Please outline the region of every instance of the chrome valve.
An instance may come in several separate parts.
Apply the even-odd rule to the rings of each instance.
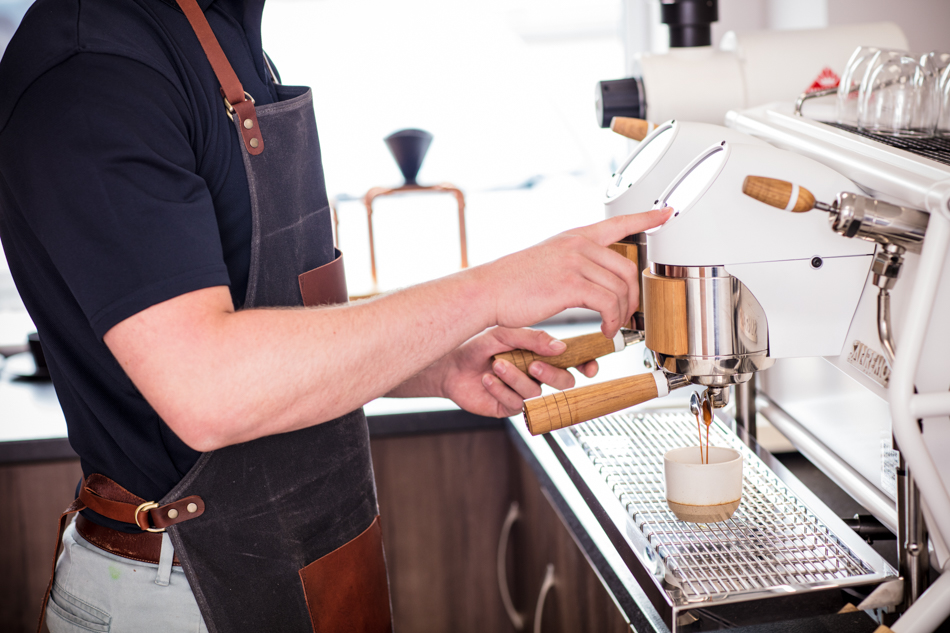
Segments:
[[[884,248],[880,249],[875,253],[871,268],[873,275],[873,281],[874,285],[882,289],[888,290],[892,289],[899,278],[902,267],[904,248],[895,244],[888,244]]]
[[[923,211],[899,206],[875,199],[843,191],[832,205],[815,206],[830,212],[829,220],[834,231],[846,237],[855,237],[887,246],[894,245],[915,253],[920,253],[929,220],[929,214]]]

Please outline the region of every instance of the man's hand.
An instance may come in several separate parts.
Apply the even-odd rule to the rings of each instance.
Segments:
[[[611,339],[632,314],[638,304],[638,272],[635,263],[605,247],[626,237],[660,225],[670,217],[671,208],[638,214],[619,216],[557,235],[536,246],[502,258],[483,267],[483,280],[494,299],[495,323],[509,328],[533,325],[570,307],[585,307],[601,313],[603,321],[601,331]]]
[[[524,400],[541,394],[540,382],[561,390],[573,387],[575,382],[573,375],[566,370],[553,367],[540,361],[533,362],[528,368],[531,378],[506,361],[500,360],[492,364],[491,357],[496,354],[514,349],[526,349],[543,356],[552,356],[564,352],[565,344],[542,331],[526,329],[492,328],[474,337],[442,359],[426,372],[435,371],[441,379],[441,393],[466,410],[481,415],[496,417],[507,417],[520,413]],[[599,368],[595,360],[576,368],[588,377],[593,377]]]
[[[501,364],[489,375],[491,354],[521,347],[543,355],[559,353],[544,336],[497,329],[478,335],[494,325],[517,327],[535,324],[569,307],[586,307],[602,312],[604,334],[611,338],[636,307],[638,290],[636,265],[604,246],[665,222],[669,213],[658,211],[612,219],[557,236],[533,248],[445,278],[348,306],[291,310],[234,310],[227,287],[202,288],[154,305],[122,321],[106,333],[104,341],[137,388],[170,428],[188,445],[202,452],[331,420],[385,394],[404,396],[446,395],[467,409],[495,416],[516,413],[523,398],[538,395],[540,389],[523,374]],[[572,387],[574,379],[566,372],[537,362],[540,380],[558,388]],[[588,364],[581,370],[591,376],[597,365]]]

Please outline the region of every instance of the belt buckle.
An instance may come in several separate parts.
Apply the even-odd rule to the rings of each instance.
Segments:
[[[140,513],[146,513],[152,509],[158,508],[159,504],[153,501],[146,501],[137,507],[134,517],[136,525],[142,530],[155,533],[165,532],[165,528],[143,527],[139,522],[139,517]]]

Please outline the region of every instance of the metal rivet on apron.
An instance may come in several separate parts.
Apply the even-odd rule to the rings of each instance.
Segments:
[[[251,138],[249,143],[252,148],[257,148],[259,145],[259,140],[255,137]]]
[[[246,129],[250,129],[253,128],[253,121],[249,119],[245,119],[243,124]]]
[[[190,513],[194,513],[196,512],[198,508],[196,504],[194,503],[190,503],[186,506],[186,510]],[[255,140],[257,139],[253,139],[251,140]]]
[[[170,519],[174,519],[178,517],[179,513],[177,509],[173,508],[168,511],[167,515]]]

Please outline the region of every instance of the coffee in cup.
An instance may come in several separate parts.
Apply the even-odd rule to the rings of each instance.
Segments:
[[[708,463],[702,463],[702,453],[697,446],[670,449],[664,456],[664,473],[668,506],[675,516],[682,521],[697,523],[709,523],[727,520],[732,517],[740,504],[742,491],[742,455],[732,448],[708,447]]]

